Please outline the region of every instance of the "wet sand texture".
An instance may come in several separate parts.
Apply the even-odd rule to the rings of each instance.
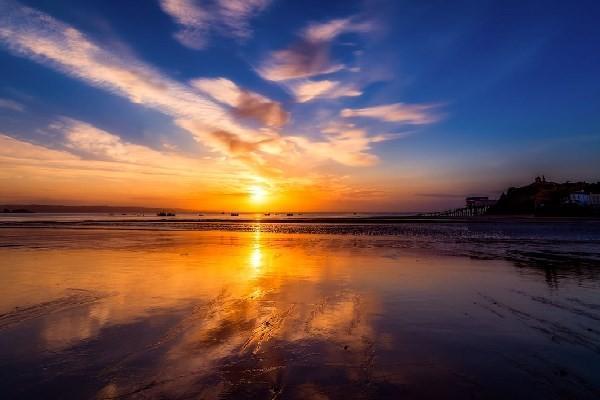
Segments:
[[[600,232],[592,226],[490,226],[404,224],[392,233],[374,234],[373,227],[319,227],[308,233],[297,232],[298,224],[272,229],[230,229],[203,231],[113,229],[3,228],[0,240],[0,389],[6,398],[129,399],[201,398],[206,399],[437,399],[441,398],[522,399],[599,399],[600,395]]]

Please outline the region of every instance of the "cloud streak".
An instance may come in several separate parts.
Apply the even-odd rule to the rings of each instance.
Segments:
[[[158,152],[147,147],[125,142],[117,136],[79,121],[71,120],[62,120],[52,128],[63,135],[65,149],[54,149],[16,139],[0,132],[0,196],[7,201],[32,201],[41,197],[42,201],[62,202],[66,200],[93,203],[101,202],[138,205],[141,197],[157,206],[180,204],[193,207],[204,203],[193,200],[200,195],[195,190],[200,183],[206,192],[217,192],[223,186],[243,189],[251,179],[229,165],[213,160],[207,161],[184,157],[171,153]],[[135,190],[131,189],[135,182]]]
[[[125,141],[118,136],[95,127],[87,123],[69,118],[63,118],[52,124],[51,129],[63,134],[65,147],[87,159],[144,165],[169,169],[174,168],[183,163],[190,163],[191,159],[184,158],[173,153],[160,152],[144,146]]]
[[[364,108],[354,109],[347,108],[342,110],[339,114],[343,117],[348,118],[358,117],[375,119],[388,122],[393,122],[419,125],[432,123],[438,121],[439,117],[434,111],[437,106],[432,104],[414,104],[394,103],[392,104],[382,105]]]
[[[178,24],[179,30],[173,35],[180,43],[187,47],[198,50],[204,48],[208,43],[208,37],[211,33],[215,32],[238,39],[243,39],[251,37],[250,20],[269,5],[270,0],[219,0],[202,2],[197,0],[160,0],[159,3],[163,11],[171,17]]]
[[[302,37],[307,41],[315,43],[322,42],[328,42],[334,39],[338,36],[345,33],[362,33],[367,32],[372,29],[371,24],[366,22],[358,23],[352,18],[343,18],[339,19],[334,19],[326,22],[310,24],[302,33]]]
[[[62,136],[63,149],[54,149],[20,140],[4,134],[0,132],[0,165],[7,169],[32,166],[36,166],[42,169],[58,169],[71,170],[75,175],[77,171],[96,171],[102,174],[108,172],[164,175],[173,176],[177,179],[192,179],[201,178],[210,181],[227,180],[228,175],[232,180],[237,175],[234,169],[222,168],[217,174],[206,169],[208,161],[186,157],[170,152],[159,152],[148,147],[127,142],[115,135],[78,120],[63,118],[52,125],[51,129]]]
[[[271,81],[279,81],[316,76],[339,71],[344,68],[343,64],[331,62],[330,55],[331,42],[339,36],[345,33],[362,33],[371,30],[371,23],[357,23],[351,18],[331,20],[327,22],[311,24],[301,32],[299,40],[289,48],[272,52],[256,71],[264,78]]]
[[[178,120],[192,120],[195,126],[202,126],[204,131],[224,130],[245,140],[250,140],[256,133],[236,123],[226,108],[211,100],[193,87],[173,80],[152,67],[130,56],[116,55],[94,43],[79,31],[41,12],[10,2],[0,4],[0,39],[13,52],[54,68],[83,81],[128,99],[132,102],[155,109]],[[272,107],[267,107],[254,97],[242,99],[247,105],[237,111],[243,115],[250,115],[266,121],[274,121]],[[195,136],[197,140],[211,147],[215,141],[205,141],[206,136]],[[261,118],[258,114],[266,109],[268,115]]]
[[[204,48],[207,43],[206,37],[208,26],[209,15],[207,11],[203,9],[193,0],[160,0],[160,5],[163,11],[173,18],[180,27],[174,36],[181,44],[187,47],[198,50]]]
[[[188,87],[162,75],[158,70],[132,57],[114,54],[91,41],[79,31],[45,14],[30,8],[14,5],[9,1],[0,7],[0,39],[15,53],[32,59],[43,64],[49,65],[67,74],[126,98],[132,102],[154,108],[170,115],[192,117],[201,116],[207,123],[221,126],[231,124],[225,110],[213,102],[200,95]]]
[[[351,85],[343,84],[339,81],[325,80],[316,81],[308,80],[304,80],[288,85],[298,102],[302,103],[318,99],[333,99],[341,97],[352,97],[359,96],[363,93]]]
[[[5,109],[13,111],[22,112],[24,111],[25,107],[21,104],[13,100],[0,98],[0,109]]]

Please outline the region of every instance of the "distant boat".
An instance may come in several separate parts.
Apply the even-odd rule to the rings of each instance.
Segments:
[[[204,216],[204,214],[198,214],[198,216]]]
[[[289,216],[293,216],[295,214],[292,213],[288,213],[285,215]]]
[[[229,215],[234,216],[239,216],[239,213],[232,213]]]
[[[272,214],[270,213],[264,213],[264,216],[269,216]]]
[[[162,211],[157,213],[157,216],[162,217],[167,217],[176,216],[176,214],[171,212]]]

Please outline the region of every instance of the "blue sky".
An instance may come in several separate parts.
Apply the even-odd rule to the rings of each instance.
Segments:
[[[459,205],[466,194],[496,195],[507,186],[527,183],[538,173],[555,180],[598,180],[600,168],[600,26],[600,4],[593,1],[297,1],[269,0],[31,1],[4,1],[0,7],[0,137],[4,150],[0,150],[0,200],[11,202],[108,203],[149,205],[170,204],[196,207],[328,209],[395,211],[429,209]],[[257,188],[266,193],[267,205],[246,201]],[[81,186],[92,183],[95,189],[82,191]]]

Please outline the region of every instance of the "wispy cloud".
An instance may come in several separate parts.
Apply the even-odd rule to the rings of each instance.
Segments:
[[[8,1],[0,5],[0,39],[12,52],[56,69],[66,74],[125,98],[134,103],[157,110],[173,118],[174,122],[210,150],[227,158],[238,171],[250,171],[259,176],[284,176],[288,178],[305,175],[309,167],[331,160],[349,166],[372,165],[378,158],[369,152],[372,143],[393,137],[370,136],[363,130],[324,132],[324,139],[312,139],[295,135],[285,135],[275,129],[283,125],[289,117],[280,104],[258,94],[246,90],[226,79],[201,79],[186,83],[178,82],[130,54],[116,54],[108,48],[99,45],[74,28],[38,11]],[[78,154],[87,154],[113,161],[135,163],[140,158],[152,158],[147,152],[118,138],[80,124],[66,123],[69,127],[66,146]],[[329,87],[318,93],[306,91],[303,98],[330,95],[342,86],[328,83]],[[308,36],[330,38],[344,29],[331,29],[304,34]],[[240,119],[250,118],[261,123],[262,127],[250,128],[240,123]],[[164,159],[154,154],[159,161]]]
[[[335,72],[344,68],[343,64],[331,62],[330,55],[331,42],[342,33],[365,32],[371,29],[371,24],[366,22],[358,23],[351,18],[337,19],[322,23],[313,23],[301,32],[298,42],[287,49],[279,50],[270,54],[257,70],[260,75],[265,79],[273,81],[282,81],[299,78],[305,78]]]
[[[87,123],[69,118],[62,118],[51,125],[51,129],[63,135],[64,139],[64,144],[68,149],[89,159],[135,164],[167,168],[174,168],[184,160],[189,163],[191,160],[172,153],[156,151],[148,147],[128,142],[116,135],[95,127]]]
[[[341,125],[323,130],[324,140],[312,139],[301,136],[282,136],[274,132],[264,131],[261,138],[244,139],[223,130],[208,131],[202,126],[188,120],[181,120],[176,122],[183,128],[211,143],[212,147],[254,166],[255,170],[264,176],[275,177],[282,177],[284,170],[288,177],[302,175],[302,171],[328,160],[334,161],[340,164],[353,167],[374,165],[379,160],[377,156],[369,152],[371,144],[389,140],[396,139],[401,136],[393,134],[370,135],[364,130],[354,127]]]
[[[140,196],[153,199],[157,205],[173,204],[198,195],[192,190],[201,182],[205,191],[217,191],[222,186],[243,188],[251,178],[242,174],[230,165],[216,160],[207,161],[185,157],[172,153],[158,152],[147,147],[126,142],[113,134],[76,120],[62,119],[51,128],[63,135],[65,149],[55,149],[13,138],[0,132],[0,196],[7,201],[37,198],[44,192],[44,199],[51,201],[71,200],[97,203],[98,201],[121,204],[125,203],[138,204]],[[135,181],[135,191],[130,190]],[[15,182],[15,176],[22,178]]]
[[[252,138],[255,132],[239,125],[225,108],[199,92],[196,88],[176,81],[164,75],[154,68],[131,56],[117,55],[93,42],[77,30],[41,12],[10,2],[0,5],[0,38],[13,52],[52,67],[72,76],[126,98],[132,102],[152,108],[177,119],[193,120],[195,125],[202,125],[207,131],[225,130],[242,138]],[[202,137],[195,136],[202,143]],[[210,147],[211,142],[203,142]]]
[[[423,124],[427,124],[435,122],[439,119],[439,115],[435,111],[438,105],[428,104],[414,104],[394,103],[392,104],[382,105],[364,108],[354,109],[343,109],[340,113],[341,116],[346,118],[355,117],[360,117],[377,119],[383,121],[405,123],[418,125]]]
[[[327,42],[332,40],[343,33],[358,32],[366,32],[372,29],[371,24],[366,22],[357,22],[352,18],[343,18],[341,19],[334,19],[326,22],[318,23],[312,23],[303,31],[302,36],[305,40],[312,42]]]
[[[203,49],[207,43],[206,35],[208,30],[208,22],[210,18],[208,11],[199,6],[194,0],[160,0],[160,5],[164,12],[171,16],[181,28],[173,36],[182,44],[187,47],[194,49]]]
[[[344,84],[338,81],[326,80],[312,81],[314,80],[304,80],[293,83],[288,86],[292,91],[297,101],[302,103],[321,98],[328,99],[343,97],[361,96],[362,92],[349,84]]]
[[[250,20],[268,6],[271,0],[216,0],[211,2],[195,0],[159,0],[162,10],[172,17],[179,26],[179,31],[175,33],[175,37],[184,45],[193,49],[202,49],[207,45],[209,35],[215,32],[240,39],[251,37]]]
[[[229,28],[234,35],[239,38],[245,38],[250,36],[252,32],[249,25],[249,20],[265,9],[271,2],[271,0],[218,0],[217,2],[222,20],[222,23]]]
[[[2,108],[14,111],[20,112],[24,111],[25,107],[22,104],[12,100],[0,98],[0,108]]]
[[[78,157],[72,154],[62,151],[50,149],[37,145],[13,138],[0,132],[0,161],[4,161],[6,165],[11,165],[17,160],[33,162],[34,161],[66,161],[79,159]]]
[[[326,140],[322,141],[310,141],[302,137],[295,137],[290,139],[296,144],[310,153],[313,157],[327,159],[331,159],[341,164],[349,166],[368,166],[376,164],[379,161],[377,156],[369,152],[371,144],[381,142],[388,140],[395,139],[396,135],[370,135],[363,129],[357,128],[352,125],[336,124],[331,124],[323,130]]]
[[[192,178],[209,178],[212,174],[216,180],[236,177],[237,171],[223,167],[217,174],[205,168],[209,163],[203,160],[183,156],[170,152],[161,152],[142,145],[135,144],[125,141],[118,136],[81,121],[63,118],[53,124],[51,129],[62,136],[62,149],[54,149],[20,140],[0,133],[0,164],[5,168],[13,168],[27,166],[38,166],[44,169],[66,169],[75,172],[79,170],[86,171],[94,170],[98,171],[129,172],[145,174],[170,175],[185,179]],[[209,162],[214,165],[214,159]]]
[[[117,55],[91,41],[79,31],[41,12],[7,1],[0,9],[0,40],[14,52],[62,71],[67,74],[85,81],[94,86],[103,88],[113,93],[127,98],[132,102],[155,108],[170,115],[201,118],[208,123],[221,126],[231,124],[225,110],[213,102],[195,92],[193,89],[168,78],[152,67],[130,56]]]
[[[361,135],[353,136],[348,137],[342,136],[329,138],[329,140],[312,142],[302,137],[294,137],[290,139],[301,148],[309,149],[311,154],[320,158],[329,158],[343,165],[350,166],[368,166],[376,164],[378,160],[377,156],[368,152],[370,140],[365,136]]]
[[[289,114],[283,108],[280,103],[271,100],[259,94],[239,88],[234,82],[225,78],[216,78],[212,79],[197,79],[192,81],[191,85],[210,96],[217,101],[232,107],[234,114],[241,117],[253,119],[265,125],[272,127],[282,127],[289,119]]]

